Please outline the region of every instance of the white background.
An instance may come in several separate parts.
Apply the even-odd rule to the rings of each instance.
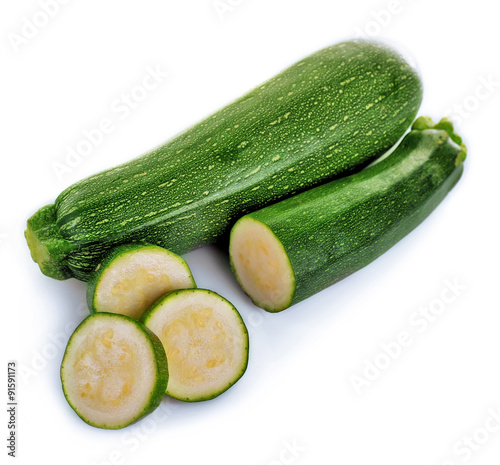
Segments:
[[[338,464],[441,465],[498,463],[500,444],[500,340],[498,213],[500,66],[498,20],[493,1],[464,2],[428,0],[366,0],[354,2],[269,0],[123,1],[68,1],[45,22],[41,1],[2,2],[0,21],[2,69],[0,75],[1,149],[0,281],[2,288],[2,373],[9,358],[18,361],[18,463],[107,464],[171,463],[176,464]],[[363,34],[385,39],[400,47],[417,65],[425,87],[421,112],[437,119],[451,113],[470,150],[463,178],[436,211],[418,228],[377,261],[334,286],[280,314],[269,314],[253,306],[235,283],[222,252],[210,247],[185,255],[199,286],[217,291],[236,305],[250,329],[250,362],[245,376],[221,397],[204,403],[186,404],[165,398],[155,415],[120,431],[99,430],[84,424],[68,406],[61,391],[59,369],[66,340],[85,315],[85,284],[74,280],[59,282],[43,276],[31,260],[23,235],[27,218],[43,205],[52,203],[61,190],[75,181],[146,152],[303,57],[323,47]],[[58,178],[54,163],[66,164],[67,146],[74,147],[106,117],[114,127],[91,153]],[[170,73],[128,114],[118,112],[115,101],[141,83],[150,66]],[[395,358],[382,370],[367,369],[370,363],[387,364],[382,345],[393,347]],[[418,312],[443,310],[424,326]],[[390,343],[405,335],[411,343],[398,351]],[[0,423],[2,438],[8,437],[6,412]],[[371,377],[357,390],[353,376]],[[1,398],[6,410],[6,375]],[[5,439],[0,454],[8,459]],[[35,31],[26,24],[36,20]]]

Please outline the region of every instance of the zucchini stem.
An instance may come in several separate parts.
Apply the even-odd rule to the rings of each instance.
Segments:
[[[56,223],[56,210],[54,205],[50,204],[39,209],[33,216],[28,219],[25,235],[30,251],[32,259],[38,264],[42,273],[55,279],[63,280],[72,277],[71,271],[66,264],[66,256],[73,251],[75,247],[68,241],[61,236],[59,229]]]
[[[421,116],[415,120],[412,126],[412,130],[423,130],[430,129],[443,130],[447,132],[451,140],[457,144],[461,149],[457,156],[455,160],[455,166],[459,166],[466,159],[467,153],[467,146],[463,143],[462,138],[455,130],[452,122],[450,118],[445,117],[441,119],[438,123],[434,123],[430,117],[426,116]]]

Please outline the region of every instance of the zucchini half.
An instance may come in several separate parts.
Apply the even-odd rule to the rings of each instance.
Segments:
[[[229,251],[232,269],[239,284],[256,305],[270,312],[281,311],[317,293],[367,265],[388,250],[414,229],[433,211],[460,179],[466,154],[466,148],[450,121],[445,118],[435,125],[430,118],[420,117],[395,150],[384,159],[355,174],[335,180],[246,215],[239,219],[231,229]]]
[[[197,287],[187,264],[181,257],[161,247],[154,245],[128,244],[113,248],[92,274],[87,287],[87,301],[91,312],[102,312],[117,313],[139,319],[144,311],[163,294],[179,289]]]
[[[191,402],[212,399],[225,391],[240,379],[247,368],[249,344],[247,329],[239,313],[233,305],[215,292],[203,289],[177,290],[162,298],[142,316],[145,325],[158,335],[164,346],[169,362],[169,382],[166,390],[166,394],[179,400]]]
[[[107,429],[120,429],[151,413],[158,407],[163,397],[168,381],[168,369],[165,351],[159,339],[141,323],[122,315],[98,313],[89,316],[78,326],[69,340],[61,366],[61,379],[64,394],[69,404],[82,420],[92,426]]]

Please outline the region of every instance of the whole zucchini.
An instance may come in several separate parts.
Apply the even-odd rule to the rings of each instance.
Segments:
[[[451,122],[444,120],[435,125],[427,118],[416,119],[412,129],[392,154],[363,171],[325,184],[244,216],[236,222],[231,231],[229,248],[231,264],[237,280],[256,305],[272,312],[281,311],[331,285],[372,262],[420,224],[434,209],[458,181],[462,173],[466,149],[458,135],[454,132]]]
[[[325,48],[298,62],[271,79],[163,145],[138,158],[75,183],[60,194],[53,205],[44,206],[28,220],[26,236],[33,258],[44,274],[57,279],[76,278],[86,281],[107,250],[119,244],[143,241],[159,245],[179,254],[216,241],[239,216],[338,176],[361,169],[394,145],[413,121],[422,99],[422,87],[418,75],[399,54],[383,45],[362,41],[349,41]]]

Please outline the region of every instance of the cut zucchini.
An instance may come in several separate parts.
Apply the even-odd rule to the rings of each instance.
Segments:
[[[243,216],[235,223],[230,234],[229,252],[232,269],[239,283],[255,304],[271,312],[281,311],[311,296],[371,263],[413,230],[436,208],[462,176],[466,148],[450,121],[445,118],[435,125],[429,118],[421,117],[416,120],[412,130],[403,139],[394,151],[382,160],[355,174],[332,181]]]
[[[117,247],[105,258],[92,275],[87,288],[87,299],[89,307],[92,312],[102,312],[117,313],[139,319],[144,311],[156,300],[162,295],[173,290],[197,287],[187,264],[181,257],[161,247],[154,245],[131,244]]]
[[[164,345],[169,362],[169,383],[166,390],[166,394],[179,400],[192,402],[211,399],[223,393],[243,375],[247,367],[249,342],[247,329],[240,315],[234,306],[224,298],[212,291],[201,289],[190,289],[175,291],[161,299],[143,315],[143,321],[160,339]]]
[[[161,342],[154,334],[141,323],[126,316],[106,313],[97,313],[89,316],[76,328],[68,343],[61,366],[61,377],[64,395],[72,408],[87,424],[100,428],[111,429],[122,428],[149,414],[160,404],[168,382],[168,371],[166,355]]]
[[[296,282],[294,271],[288,255],[282,243],[266,224],[247,215],[237,221],[231,232],[230,251],[231,266],[239,282],[245,291],[258,306],[269,311],[276,311],[290,307],[294,295]]]

